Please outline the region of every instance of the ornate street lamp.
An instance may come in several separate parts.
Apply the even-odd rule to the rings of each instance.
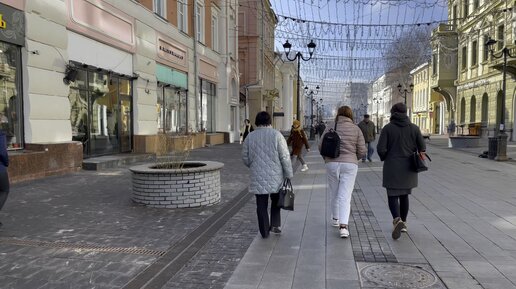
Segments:
[[[409,90],[406,89],[408,88],[404,88],[402,92],[402,89],[403,87],[400,82],[397,87],[400,93],[404,92],[404,103],[406,106],[407,102],[407,93],[411,93],[413,91],[414,85],[411,83],[409,86]]]
[[[298,51],[293,58],[290,58],[289,56],[292,46],[287,40],[283,45],[283,46],[287,60],[292,61],[298,61],[297,72],[297,94],[296,98],[297,102],[297,114],[296,118],[300,121],[300,66],[301,60],[306,61],[310,60],[312,57],[316,47],[316,44],[315,44],[312,39],[309,44],[307,44],[308,51],[309,53],[309,57],[304,57],[302,53]]]
[[[308,91],[309,90],[308,86],[305,86],[305,93],[307,93],[309,98],[310,98],[310,106],[311,110],[310,121],[310,138],[311,140],[315,139],[314,130],[314,123],[313,125],[314,114],[313,109],[314,101],[313,97],[319,93],[320,86],[318,84],[316,87],[316,91],[312,90]]]
[[[490,52],[492,58],[498,59],[503,58],[503,66],[502,91],[501,110],[499,132],[497,136],[497,152],[495,160],[500,161],[508,161],[507,152],[507,141],[508,135],[506,134],[505,125],[506,86],[507,60],[508,57],[514,57],[506,46],[497,54],[494,53],[494,45],[499,42],[491,38],[485,43],[486,47]]]

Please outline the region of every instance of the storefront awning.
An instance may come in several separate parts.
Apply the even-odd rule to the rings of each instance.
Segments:
[[[187,74],[173,69],[164,65],[156,64],[156,76],[158,81],[161,82],[169,84],[186,90],[188,86],[188,81]]]

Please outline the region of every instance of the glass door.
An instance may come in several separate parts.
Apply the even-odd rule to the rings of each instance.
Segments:
[[[91,73],[91,77],[89,80],[91,117],[90,144],[90,153],[93,155],[101,155],[119,152],[118,126],[119,122],[118,93],[118,79],[108,79],[108,75],[96,73]]]
[[[132,133],[132,104],[131,81],[124,79],[120,79],[119,83],[119,87],[120,109],[120,118],[119,123],[121,124],[119,132],[120,136],[120,146],[121,152],[130,152],[132,149],[131,137]]]

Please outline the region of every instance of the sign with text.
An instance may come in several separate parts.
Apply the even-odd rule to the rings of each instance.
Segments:
[[[23,46],[25,41],[25,34],[24,13],[21,11],[0,3],[0,41],[3,41],[18,45]]]
[[[158,51],[158,57],[169,62],[176,64],[182,67],[187,68],[187,55],[186,48],[182,48],[178,45],[173,44],[166,41],[162,39],[158,38],[158,43],[157,47]]]

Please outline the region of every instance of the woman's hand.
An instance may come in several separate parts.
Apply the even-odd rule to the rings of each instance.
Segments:
[[[419,152],[420,157],[423,161],[426,157],[426,152],[425,151],[421,151],[422,152]]]

